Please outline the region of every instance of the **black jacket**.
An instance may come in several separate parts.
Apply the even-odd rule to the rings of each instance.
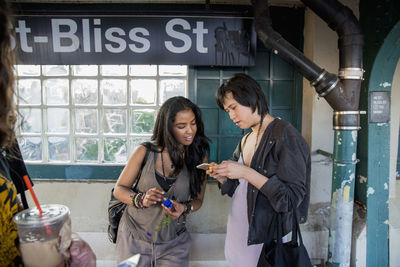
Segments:
[[[270,179],[259,190],[249,183],[247,193],[248,218],[249,222],[248,245],[263,243],[269,244],[274,239],[276,239],[276,218],[277,212],[283,213],[284,235],[291,231],[292,215],[292,206],[290,200],[290,196],[294,196],[294,202],[297,203],[297,212],[300,222],[304,223],[307,217],[310,195],[310,176],[311,168],[310,149],[302,136],[292,125],[287,122],[277,118],[268,125],[249,166]],[[221,193],[232,196],[239,182],[237,179],[228,179],[225,183],[221,185]],[[238,161],[241,151],[241,145],[240,141],[233,155],[233,160]]]

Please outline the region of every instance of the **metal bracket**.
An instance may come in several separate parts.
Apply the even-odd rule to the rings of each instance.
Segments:
[[[336,111],[334,112],[333,121],[333,129],[336,130],[357,130],[361,129],[360,124],[360,114],[366,114],[366,112],[365,111],[361,111],[355,110],[357,111]]]
[[[339,71],[338,75],[340,78],[341,79],[350,79],[363,80],[363,76],[364,70],[361,68],[341,68],[343,69],[339,69]]]

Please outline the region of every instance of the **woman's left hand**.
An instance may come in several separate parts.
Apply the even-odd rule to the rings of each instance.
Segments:
[[[171,201],[173,204],[172,208],[170,209],[169,209],[162,204],[161,204],[163,208],[165,213],[171,217],[172,219],[176,219],[180,217],[185,210],[185,205],[180,203],[176,201],[171,200]]]
[[[225,177],[230,179],[234,179],[245,178],[247,172],[249,168],[246,166],[235,161],[227,160],[229,161],[223,161],[219,164],[215,166],[212,167],[212,176],[215,177]]]

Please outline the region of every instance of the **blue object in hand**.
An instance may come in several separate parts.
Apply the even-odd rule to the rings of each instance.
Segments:
[[[162,202],[166,208],[167,207],[169,209],[171,209],[173,205],[173,204],[169,198],[167,198],[167,199],[162,201]]]

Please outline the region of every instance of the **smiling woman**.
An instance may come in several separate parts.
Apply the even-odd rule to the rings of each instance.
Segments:
[[[121,174],[114,188],[114,196],[121,201],[128,204],[126,211],[122,217],[118,229],[116,246],[117,256],[117,261],[120,262],[136,254],[142,254],[138,266],[150,266],[154,262],[161,266],[188,266],[189,260],[190,236],[186,229],[186,216],[190,213],[199,209],[202,205],[206,184],[206,178],[204,170],[197,169],[196,166],[207,161],[209,150],[209,144],[204,132],[204,128],[199,108],[187,98],[181,97],[172,97],[163,104],[158,113],[152,137],[152,143],[146,143],[136,149]],[[173,206],[168,209],[162,202],[170,198]],[[147,150],[150,150],[149,158],[143,167],[141,166]],[[132,191],[132,185],[136,182],[139,171],[141,171],[140,177],[135,188],[137,192]]]

